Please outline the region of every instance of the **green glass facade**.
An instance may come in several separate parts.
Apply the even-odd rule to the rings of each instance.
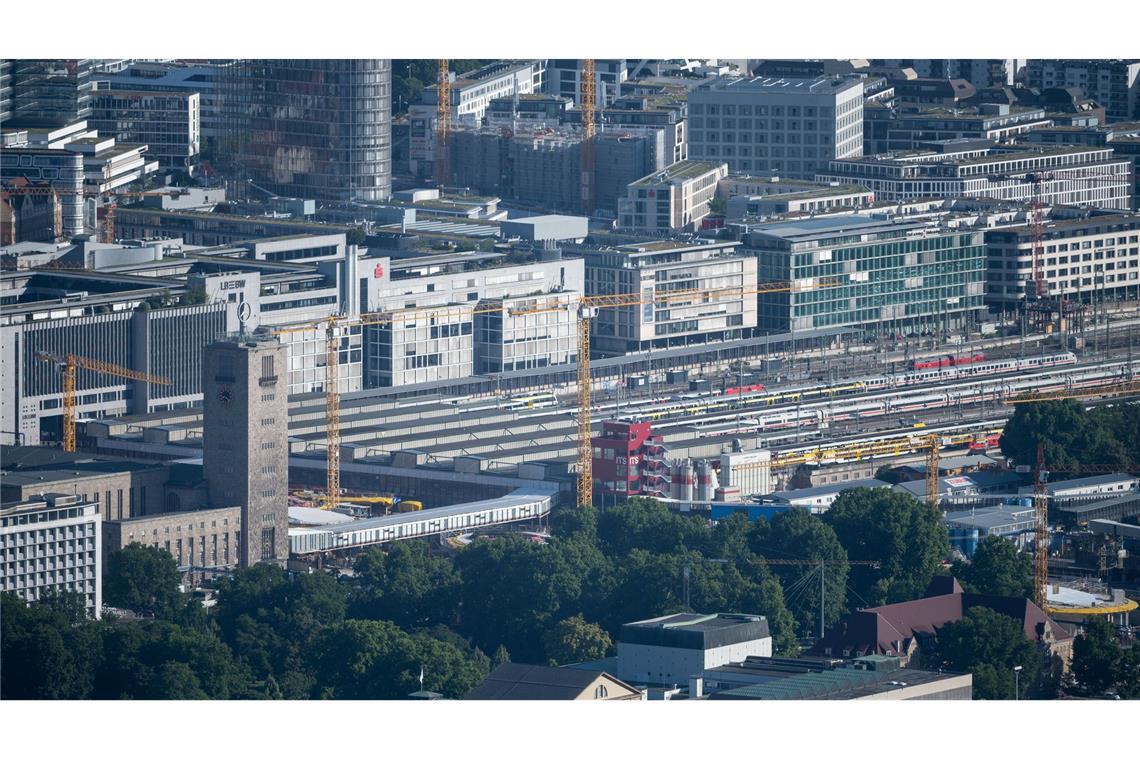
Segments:
[[[758,280],[825,281],[836,283],[829,287],[801,287],[797,292],[759,295],[758,329],[763,332],[854,326],[876,333],[905,332],[956,328],[973,320],[984,303],[986,248],[982,233],[922,229],[921,225],[898,225],[897,229],[882,229],[882,224],[871,224],[866,232],[858,228],[839,230],[834,236],[788,234],[772,224],[768,230],[749,233],[744,246],[758,257]]]

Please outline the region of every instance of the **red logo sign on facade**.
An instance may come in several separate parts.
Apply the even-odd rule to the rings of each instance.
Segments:
[[[383,277],[384,273],[384,269],[382,264],[377,264],[374,269],[374,278],[378,279]]]

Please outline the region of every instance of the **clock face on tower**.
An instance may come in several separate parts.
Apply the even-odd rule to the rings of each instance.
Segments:
[[[228,386],[222,385],[224,386],[219,386],[217,394],[218,399],[223,406],[228,406],[233,399],[233,394],[232,389]]]

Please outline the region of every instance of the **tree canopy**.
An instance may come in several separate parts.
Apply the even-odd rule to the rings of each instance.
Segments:
[[[786,603],[795,618],[800,636],[816,635],[819,626],[820,602],[819,565],[813,564],[818,560],[829,560],[835,562],[824,566],[824,621],[827,628],[837,623],[846,611],[848,567],[842,563],[847,560],[847,554],[831,526],[802,509],[790,509],[775,516],[770,523],[759,521],[750,538],[750,545],[755,554],[774,560],[793,558],[814,563],[808,565],[773,564],[769,568],[789,593]]]
[[[1001,442],[1002,452],[1020,465],[1035,466],[1038,443],[1042,444],[1045,462],[1051,475],[1060,476],[1077,471],[1082,464],[1109,465],[1131,470],[1140,457],[1140,412],[1130,406],[1086,410],[1080,402],[1070,399],[1018,404],[1015,413],[1004,426]]]
[[[851,584],[858,598],[869,607],[919,598],[949,552],[947,531],[936,508],[909,495],[884,489],[857,488],[842,493],[823,516],[823,522],[832,528],[850,559],[879,562],[879,567],[859,566],[850,568]]]
[[[980,606],[969,609],[962,618],[939,629],[936,658],[944,669],[973,673],[973,695],[975,699],[1014,699],[1015,682],[1019,687],[1022,699],[1036,686],[1043,669],[1043,656],[1026,636],[1021,624],[1013,618]],[[1021,671],[1016,678],[1013,669],[1020,665]]]
[[[612,646],[611,637],[597,624],[588,622],[579,614],[561,621],[546,633],[544,642],[549,663],[553,665],[563,665],[592,660],[600,659],[608,655]]]
[[[180,577],[174,557],[169,552],[154,546],[132,543],[121,550],[112,552],[107,557],[106,571],[103,576],[103,593],[105,603],[110,606],[130,610],[143,615],[156,616],[170,616],[176,608],[183,606],[185,602],[180,590]]]
[[[955,561],[951,574],[960,582],[964,590],[975,593],[1028,598],[1033,596],[1034,570],[1033,561],[1029,555],[1019,550],[1013,542],[998,536],[987,536],[980,541],[973,556],[968,562]]]
[[[1113,625],[1106,619],[1100,616],[1092,616],[1086,623],[1082,634],[1074,640],[1071,672],[1079,690],[1088,694],[1099,694],[1116,685],[1121,678],[1121,670],[1123,655],[1116,638]]]

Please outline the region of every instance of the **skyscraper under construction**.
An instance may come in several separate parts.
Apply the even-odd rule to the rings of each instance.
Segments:
[[[220,85],[226,126],[219,159],[229,175],[240,184],[247,180],[265,193],[330,201],[380,201],[391,196],[391,60],[384,59],[250,59],[227,68]]]

